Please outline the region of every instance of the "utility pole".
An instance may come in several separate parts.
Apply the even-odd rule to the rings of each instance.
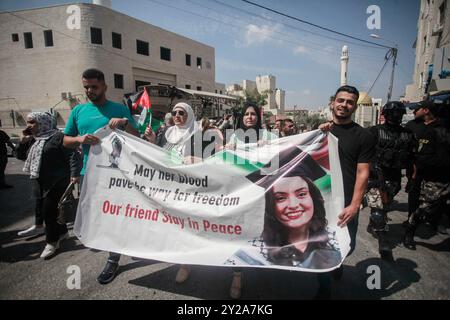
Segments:
[[[390,85],[388,90],[387,101],[388,102],[391,100],[393,88],[394,76],[396,62],[398,50],[396,47],[394,47],[390,49],[386,56],[386,59],[393,58],[393,63],[392,68],[390,81]],[[389,55],[390,53],[390,57]]]

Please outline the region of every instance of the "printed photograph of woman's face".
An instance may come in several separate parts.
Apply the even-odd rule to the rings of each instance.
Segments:
[[[321,192],[329,193],[327,178],[328,174],[311,156],[295,146],[280,153],[280,165],[278,170],[271,175],[265,175],[262,170],[249,174],[247,178],[265,189],[265,199],[264,222],[260,238],[252,241],[251,248],[238,250],[231,260],[234,264],[251,265],[275,265],[308,269],[327,269],[337,266],[341,261],[341,255],[335,232],[328,224],[324,198]]]

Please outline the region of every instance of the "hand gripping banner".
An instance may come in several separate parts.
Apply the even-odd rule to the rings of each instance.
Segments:
[[[225,149],[201,161],[189,165],[166,150],[123,132],[102,128],[95,134],[101,138],[101,143],[91,147],[74,229],[75,234],[85,246],[131,256],[174,263],[225,266],[256,267],[318,272],[325,272],[340,266],[349,251],[350,241],[347,228],[337,227],[337,218],[344,206],[343,186],[336,137],[318,131],[272,140],[264,144],[242,144],[231,150]]]

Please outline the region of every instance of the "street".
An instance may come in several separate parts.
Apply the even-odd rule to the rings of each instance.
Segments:
[[[172,264],[123,256],[120,262],[119,274],[113,282],[107,285],[101,285],[95,280],[107,260],[107,253],[84,247],[70,230],[70,238],[63,243],[56,256],[46,261],[39,258],[45,244],[45,237],[19,238],[17,232],[26,228],[34,223],[34,210],[28,175],[22,172],[23,162],[10,157],[5,175],[7,183],[14,185],[13,189],[0,189],[0,299],[147,299],[151,300],[200,299],[229,299],[228,292],[232,276],[231,269],[224,267],[193,266],[189,279],[184,284],[175,284],[175,277],[178,267]],[[367,208],[360,212],[356,251],[344,261],[344,273],[342,279],[334,282],[332,299],[393,299],[397,300],[414,299],[450,299],[450,239],[448,235],[433,235],[427,226],[421,226],[417,233],[417,251],[411,251],[400,246],[403,233],[402,222],[407,218],[407,195],[402,190],[397,197],[389,216],[389,238],[393,248],[394,262],[389,262],[379,259],[377,241],[366,231],[369,215]],[[243,284],[242,299],[313,299],[318,286],[315,274],[296,272],[254,269],[243,270]],[[67,282],[69,277],[68,268],[75,265],[81,270],[81,289],[68,289]],[[369,266],[379,266],[381,273],[381,288],[368,289],[367,282],[371,274]]]

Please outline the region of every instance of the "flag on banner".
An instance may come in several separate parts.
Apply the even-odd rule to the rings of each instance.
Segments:
[[[270,268],[317,272],[330,271],[340,266],[351,248],[347,228],[337,227],[338,216],[344,207],[344,193],[336,138],[331,134],[327,136],[319,130],[274,140],[264,145],[251,144],[239,146],[234,150],[223,150],[201,162],[187,165],[175,158],[173,153],[123,132],[104,127],[95,134],[103,140],[99,144],[92,146],[80,198],[74,232],[85,246],[101,250],[174,263],[187,264]],[[120,151],[113,146],[121,145]]]

